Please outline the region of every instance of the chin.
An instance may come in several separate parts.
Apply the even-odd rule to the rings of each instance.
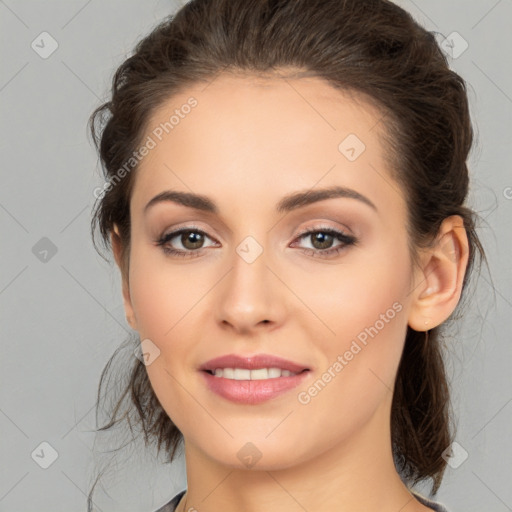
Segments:
[[[211,459],[214,460],[219,464],[230,468],[239,470],[262,471],[273,471],[289,469],[307,460],[306,454],[298,454],[296,449],[296,443],[293,443],[295,448],[290,448],[281,445],[279,449],[274,449],[273,443],[263,441],[246,441],[242,443],[233,441],[219,453],[209,453]],[[235,456],[226,457],[227,453],[231,453]]]

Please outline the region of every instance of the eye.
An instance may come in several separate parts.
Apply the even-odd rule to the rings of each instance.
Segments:
[[[326,257],[338,254],[349,246],[356,245],[358,241],[356,237],[328,227],[316,227],[318,228],[308,230],[300,234],[297,239],[300,240],[309,238],[311,242],[312,247],[303,249],[308,255],[315,256]],[[340,243],[339,245],[332,247],[332,245],[337,239]]]
[[[161,247],[165,254],[181,257],[194,257],[202,253],[203,245],[205,238],[209,238],[205,232],[200,229],[193,226],[182,228],[164,235],[157,241],[156,245]],[[173,248],[170,244],[170,242],[177,238],[179,243],[182,245],[183,249],[177,248],[179,249]]]
[[[310,229],[301,233],[295,240],[309,239],[312,243],[312,247],[301,248],[306,254],[316,257],[329,257],[338,254],[349,246],[357,244],[358,240],[353,236],[329,227],[319,227],[314,229]],[[163,235],[156,243],[157,246],[161,246],[164,253],[172,256],[183,257],[193,257],[200,256],[205,248],[204,242],[206,238],[211,239],[203,230],[193,226],[189,226]],[[176,248],[172,246],[172,242],[175,238],[182,248]],[[332,243],[339,241],[339,245],[332,247]],[[297,243],[294,240],[292,247]]]

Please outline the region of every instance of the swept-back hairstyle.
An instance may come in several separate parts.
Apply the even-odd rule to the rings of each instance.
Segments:
[[[212,80],[221,73],[237,73],[266,76],[308,76],[320,78],[341,91],[356,92],[378,108],[382,115],[379,126],[384,141],[390,171],[403,191],[408,207],[407,227],[412,260],[417,262],[417,250],[432,243],[444,218],[451,215],[461,215],[469,240],[469,261],[463,284],[465,290],[477,253],[485,260],[485,254],[475,230],[476,214],[466,205],[469,177],[466,162],[473,137],[465,81],[452,70],[433,33],[424,29],[403,9],[386,0],[191,0],[173,15],[166,18],[138,43],[133,54],[119,66],[113,79],[111,98],[95,110],[90,119],[91,132],[100,156],[105,178],[110,185],[143,141],[150,117],[160,105],[191,85]],[[436,495],[447,463],[443,454],[455,438],[448,381],[443,360],[444,345],[440,327],[431,329],[427,336],[408,327],[405,344],[396,378],[391,413],[392,448],[398,472],[404,481],[413,485],[428,478],[432,478],[432,493]],[[131,367],[123,369],[125,381],[114,401],[109,422],[98,430],[106,430],[121,422],[140,425],[146,444],[156,443],[159,454],[163,448],[171,462],[183,436],[163,409],[152,389],[144,365],[134,356]],[[128,281],[130,242],[130,198],[137,167],[122,179],[103,189],[95,205],[91,226],[94,245],[95,229],[99,228],[104,247],[110,248],[110,237],[114,224],[118,225],[122,246],[122,277]],[[116,351],[103,371],[98,392],[98,408],[102,394],[107,393],[107,377]]]

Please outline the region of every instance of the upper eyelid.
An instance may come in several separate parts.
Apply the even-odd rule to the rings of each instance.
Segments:
[[[324,230],[329,231],[334,231],[347,236],[354,236],[349,228],[344,226],[343,228],[335,227],[324,224],[325,225],[319,224],[321,225],[314,225],[303,229],[298,232],[295,236],[301,236],[308,233],[320,231]]]

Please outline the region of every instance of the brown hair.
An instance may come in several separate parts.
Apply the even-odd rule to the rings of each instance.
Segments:
[[[91,132],[101,158],[105,180],[110,183],[142,142],[150,116],[164,101],[193,84],[210,81],[222,72],[249,73],[255,76],[291,70],[288,76],[314,76],[325,80],[336,89],[358,92],[379,108],[390,169],[403,191],[408,205],[408,230],[412,258],[418,249],[432,243],[444,218],[452,215],[461,215],[469,240],[469,261],[463,284],[464,291],[477,253],[485,260],[485,255],[475,230],[476,214],[464,205],[468,191],[469,177],[466,162],[473,138],[465,82],[450,67],[433,34],[422,27],[403,9],[386,0],[191,0],[138,43],[133,54],[117,70],[113,79],[111,99],[96,109],[90,119]],[[449,389],[443,358],[443,345],[439,326],[430,330],[427,336],[408,327],[405,344],[396,379],[391,414],[392,445],[397,469],[403,480],[414,484],[431,477],[433,495],[438,491],[446,465],[443,453],[454,440]],[[110,411],[110,421],[98,430],[107,430],[124,420],[141,426],[146,444],[156,441],[158,453],[163,446],[171,462],[183,436],[163,409],[152,389],[144,365],[133,356],[133,362],[120,393]],[[128,278],[130,239],[130,199],[136,166],[121,181],[105,189],[96,204],[91,226],[94,245],[95,229],[98,225],[104,246],[108,248],[114,223],[119,227],[122,244],[122,276]],[[98,392],[98,407],[110,366],[121,347],[114,354],[103,371]]]

